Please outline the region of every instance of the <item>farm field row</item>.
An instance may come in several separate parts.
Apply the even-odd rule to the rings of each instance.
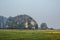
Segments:
[[[60,40],[60,30],[0,30],[0,40]]]

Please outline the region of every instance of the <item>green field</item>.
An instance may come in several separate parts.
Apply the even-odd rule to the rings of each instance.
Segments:
[[[0,40],[60,40],[60,30],[0,30]]]

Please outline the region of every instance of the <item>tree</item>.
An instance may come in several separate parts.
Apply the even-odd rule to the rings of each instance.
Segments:
[[[46,23],[42,23],[41,25],[41,29],[44,30],[48,29],[48,28]]]

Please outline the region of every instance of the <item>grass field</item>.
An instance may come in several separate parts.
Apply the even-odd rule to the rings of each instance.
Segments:
[[[0,30],[0,40],[60,40],[60,30]]]

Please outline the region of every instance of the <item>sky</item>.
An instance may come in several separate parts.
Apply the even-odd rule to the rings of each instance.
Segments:
[[[12,17],[23,14],[26,14],[30,16],[38,23],[38,24],[40,28],[41,23],[46,23],[49,28],[60,29],[60,0],[0,0],[0,15],[7,17],[12,16]]]

